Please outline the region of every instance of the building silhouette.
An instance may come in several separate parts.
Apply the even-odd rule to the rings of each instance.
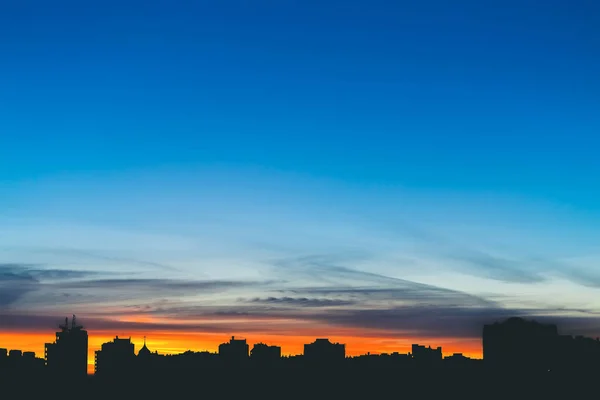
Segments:
[[[7,374],[11,376],[19,375],[36,374],[43,372],[45,367],[45,363],[43,359],[37,358],[34,352],[28,351],[24,352],[17,349],[12,349],[9,351],[3,347],[0,351],[0,377]]]
[[[249,346],[246,341],[246,339],[236,339],[233,335],[228,343],[224,343],[219,345],[219,349],[218,353],[221,360],[226,363],[242,363],[248,360],[249,356]]]
[[[0,376],[5,374],[7,372],[5,372],[8,368],[8,352],[6,348],[0,348]]]
[[[22,357],[23,354],[21,350],[18,350],[14,349],[9,351],[9,358],[12,359],[16,359]]]
[[[312,343],[304,345],[304,357],[307,362],[339,362],[345,359],[345,344],[333,343],[326,338],[318,338]]]
[[[105,375],[121,375],[131,371],[132,369],[136,367],[135,362],[136,358],[134,345],[131,341],[131,338],[124,339],[117,336],[110,342],[102,344],[101,349],[95,352],[95,374],[100,376]]]
[[[432,366],[439,365],[442,360],[442,347],[433,348],[429,346],[427,347],[417,344],[413,344],[412,347],[412,353],[411,353],[416,365],[425,366]]]
[[[152,355],[152,353],[149,349],[146,344],[146,338],[144,335],[144,342],[142,347],[139,351],[137,355],[139,357],[143,357],[141,358],[147,357]]]
[[[135,362],[136,366],[135,367],[136,372],[145,376],[159,373],[160,371],[164,371],[167,366],[170,366],[167,361],[167,357],[163,355],[159,355],[157,351],[153,352],[147,347],[146,338],[144,335],[144,342],[142,348],[138,352]]]
[[[85,377],[87,373],[88,347],[88,332],[81,326],[77,325],[75,315],[73,315],[70,327],[68,323],[68,318],[65,318],[65,325],[59,325],[60,331],[56,333],[56,339],[54,343],[45,343],[45,355],[46,365],[50,372],[54,374],[69,377]]]
[[[390,354],[386,353],[380,354],[371,354],[369,353],[349,358],[348,361],[348,365],[358,368],[372,370],[408,368],[414,365],[412,357],[410,354],[401,354],[397,352]]]
[[[10,372],[14,373],[21,372],[22,362],[22,350],[13,349],[8,352],[7,366]]]
[[[553,358],[558,350],[559,337],[556,325],[550,324],[545,324],[514,317],[501,322],[483,326],[483,353],[486,366],[497,368],[502,368],[538,370],[547,370],[553,367]]]
[[[444,364],[448,366],[453,368],[460,367],[473,367],[478,366],[481,360],[473,359],[465,356],[461,353],[455,353],[450,356],[445,357],[443,360]]]
[[[281,347],[277,346],[270,346],[263,343],[258,343],[253,346],[250,355],[251,360],[255,363],[264,364],[270,364],[278,362],[281,358]]]
[[[558,371],[567,371],[590,370],[598,371],[600,368],[600,340],[581,336],[559,335],[556,340],[557,344],[554,348],[551,357],[551,364],[550,369]]]

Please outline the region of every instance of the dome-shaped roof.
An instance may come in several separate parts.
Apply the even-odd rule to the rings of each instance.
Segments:
[[[144,356],[151,355],[151,352],[146,345],[146,339],[144,336],[144,344],[143,346],[138,353],[138,356]]]

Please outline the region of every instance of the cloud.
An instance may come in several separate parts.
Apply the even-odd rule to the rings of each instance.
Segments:
[[[9,277],[7,276],[17,277],[21,279],[38,282],[46,280],[62,280],[76,278],[82,278],[95,275],[104,274],[104,272],[83,270],[62,269],[46,268],[40,268],[44,265],[21,263],[0,263],[0,276]]]
[[[545,281],[546,277],[542,275],[536,267],[536,263],[530,262],[517,261],[491,255],[481,251],[464,250],[448,255],[449,259],[457,261],[464,265],[472,267],[466,270],[473,275],[504,282],[513,283],[524,283],[528,284],[535,283],[539,283]]]
[[[398,305],[411,305],[415,304],[442,305],[475,306],[498,307],[495,302],[476,296],[462,292],[438,287],[430,285],[425,285],[408,281],[404,281],[404,287],[381,288],[375,287],[358,287],[346,288],[328,287],[292,289],[291,293],[301,293],[325,295],[348,298],[365,303],[379,303],[384,302],[388,304],[392,302]]]
[[[600,288],[600,271],[594,266],[581,267],[572,262],[569,262],[541,257],[532,257],[522,260],[511,260],[504,258],[496,257],[480,252],[469,252],[459,255],[455,255],[454,259],[467,263],[478,269],[480,276],[511,283],[539,283],[547,280],[551,277],[557,277],[568,280],[576,284],[592,288]],[[470,271],[473,273],[477,271]]]
[[[289,297],[269,297],[265,298],[255,298],[249,301],[251,303],[273,305],[283,305],[295,307],[325,307],[346,306],[355,304],[355,301],[345,300],[341,300],[322,298],[311,298],[301,297],[297,298]]]
[[[103,275],[108,273],[96,271],[67,270],[66,270],[64,269],[31,269],[26,272],[31,276],[41,281],[60,281],[74,279],[78,279],[96,275]]]
[[[273,272],[296,278],[309,278],[315,283],[319,281],[330,284],[343,285],[349,285],[366,280],[379,284],[388,284],[395,279],[381,275],[362,271],[339,265],[340,262],[351,263],[356,260],[350,258],[346,255],[341,256],[337,255],[307,255],[309,256],[292,257],[271,261],[271,265],[275,268]],[[360,260],[364,260],[361,256]]]
[[[580,313],[575,310],[507,309],[489,299],[454,290],[359,270],[341,264],[357,261],[351,257],[339,257],[335,255],[312,255],[272,261],[274,279],[260,281],[117,278],[99,279],[92,272],[89,277],[79,271],[46,269],[39,266],[20,264],[1,264],[0,272],[0,287],[7,288],[0,297],[0,305],[12,304],[33,290],[36,294],[24,309],[33,316],[4,311],[0,324],[2,330],[35,329],[48,329],[61,320],[60,311],[72,306],[91,330],[147,331],[156,330],[182,332],[238,332],[289,333],[291,329],[297,333],[319,330],[325,335],[343,331],[358,335],[376,334],[392,337],[447,337],[472,339],[480,337],[483,324],[515,316],[538,317],[546,321],[559,321],[567,331],[572,327],[588,333],[600,325],[600,316]],[[216,298],[213,293],[229,292],[238,293],[246,290],[248,296],[234,300],[230,297]],[[52,318],[40,312],[39,306],[53,304]],[[210,301],[204,304],[194,300],[193,295],[208,293]]]
[[[28,251],[44,254],[56,254],[62,256],[68,256],[86,259],[92,259],[111,263],[136,265],[139,266],[174,272],[180,271],[178,269],[167,264],[142,260],[124,257],[120,257],[111,255],[101,254],[97,251],[67,248],[35,248]]]
[[[204,281],[186,280],[164,279],[96,279],[94,280],[81,280],[59,283],[58,286],[63,289],[90,289],[113,290],[149,290],[158,292],[167,291],[182,291],[192,293],[198,291],[220,291],[235,288],[258,286],[267,285],[274,283],[274,281],[244,281],[222,280],[208,280]]]
[[[153,322],[139,321],[131,321],[106,317],[89,317],[77,315],[78,321],[90,335],[103,331],[128,333],[133,332],[152,332],[195,333],[220,333],[225,335],[224,340],[232,332],[247,332],[260,333],[281,332],[281,328],[277,325],[269,325],[262,321],[252,321],[246,319],[242,322],[233,318],[227,321],[219,321],[211,320],[188,322],[190,321],[174,321],[166,319],[162,321]],[[10,332],[48,332],[58,328],[59,324],[64,322],[65,315],[56,314],[52,315],[45,315],[33,314],[19,315],[12,313],[0,313],[0,330]]]
[[[5,263],[0,265],[0,308],[5,308],[11,305],[28,293],[37,289],[39,281],[30,275],[21,271],[30,266],[27,264],[9,263]]]
[[[519,311],[499,308],[469,307],[451,307],[420,305],[412,305],[408,307],[398,307],[378,309],[357,309],[335,310],[323,316],[315,315],[314,318],[318,320],[321,318],[329,324],[355,328],[381,330],[394,332],[402,336],[472,338],[480,337],[483,324],[521,314]]]
[[[369,278],[395,285],[391,287],[364,287],[332,286],[277,289],[276,292],[289,292],[299,294],[309,294],[313,296],[273,296],[238,299],[238,304],[232,305],[218,304],[206,306],[184,306],[180,303],[170,304],[166,302],[153,307],[143,307],[132,310],[132,314],[148,314],[164,320],[181,321],[205,320],[215,316],[234,320],[243,316],[243,322],[237,321],[237,330],[245,330],[246,324],[253,326],[253,321],[271,320],[275,323],[292,320],[302,323],[322,327],[324,334],[344,328],[385,332],[391,336],[443,336],[467,338],[477,338],[484,323],[516,315],[522,315],[521,311],[504,309],[493,302],[457,291],[366,273]],[[348,271],[336,268],[335,273],[363,276],[360,271]]]
[[[4,331],[8,331],[21,332],[25,331],[30,332],[37,332],[50,330],[58,327],[58,324],[64,322],[65,316],[56,316],[29,314],[25,315],[9,313],[7,311],[0,313],[0,328]]]
[[[496,303],[477,296],[458,291],[412,281],[354,269],[335,264],[335,258],[319,256],[309,256],[275,261],[274,264],[281,274],[290,278],[300,278],[297,280],[308,282],[306,286],[289,287],[281,290],[282,293],[288,292],[297,294],[333,296],[350,300],[360,299],[362,301],[392,301],[405,303],[423,302],[446,305],[450,303],[470,306],[475,305],[491,307],[497,307]]]
[[[210,303],[223,300],[213,296],[233,291],[238,292],[261,291],[277,282],[270,281],[245,281],[215,280],[202,281],[166,279],[89,279],[85,280],[74,280],[43,284],[35,295],[23,300],[23,309],[34,311],[41,307],[45,309],[62,310],[76,309],[80,312],[91,313],[117,307],[121,311],[127,304],[152,304],[158,299],[169,300],[176,304],[185,302],[197,304],[200,300],[192,298],[201,295],[208,295]]]
[[[558,311],[523,310],[449,307],[401,307],[382,309],[329,309],[325,311],[305,312],[289,310],[282,314],[267,312],[248,312],[224,309],[220,311],[213,309],[200,313],[196,309],[194,319],[179,318],[168,312],[169,318],[160,318],[153,321],[144,321],[126,320],[122,316],[117,319],[110,316],[78,316],[80,321],[91,334],[102,331],[129,333],[135,332],[212,333],[228,335],[232,332],[242,333],[269,334],[328,335],[348,334],[359,337],[371,336],[397,338],[444,338],[477,340],[481,338],[483,325],[516,316],[536,320],[540,322],[557,324],[561,334],[583,334],[589,336],[596,336],[600,328],[600,316],[578,316],[566,315]],[[58,324],[63,321],[65,315],[16,315],[12,313],[0,313],[0,328],[4,331],[24,332],[46,332],[56,328]],[[194,310],[188,310],[191,318]]]
[[[549,271],[565,279],[567,279],[574,283],[591,288],[600,288],[600,271],[596,268],[597,263],[584,267],[576,265],[575,263],[555,260],[540,259],[538,262],[543,264],[547,267]]]
[[[427,256],[436,256],[445,268],[456,268],[460,271],[475,276],[510,283],[526,283],[526,284],[543,282],[547,278],[541,273],[544,269],[540,264],[493,255],[488,252],[473,248],[471,244],[466,245],[446,236],[404,221],[395,221],[398,225],[395,230],[399,231],[415,240],[420,244]]]
[[[205,280],[119,278],[117,274],[107,274],[97,271],[85,271],[44,268],[38,265],[13,263],[9,264],[0,264],[0,307],[6,307],[19,301],[20,309],[34,311],[42,307],[46,309],[53,307],[58,310],[71,306],[81,310],[87,304],[90,310],[117,303],[138,302],[150,301],[162,297],[182,298],[204,293],[221,293],[232,289],[239,290],[253,288],[264,288],[277,283],[279,281]],[[117,275],[117,278],[96,278],[102,275]]]
[[[354,328],[382,330],[393,332],[399,336],[431,338],[439,337],[465,339],[476,339],[481,337],[483,325],[517,316],[535,320],[540,322],[557,324],[562,334],[581,334],[597,336],[600,329],[600,315],[578,315],[562,310],[516,309],[474,307],[456,307],[430,306],[429,305],[380,309],[360,309],[334,310],[326,315],[313,315],[314,319],[328,324]]]
[[[28,294],[39,291],[46,287],[46,282],[51,281],[62,281],[75,278],[80,278],[98,274],[98,272],[61,269],[40,268],[41,265],[21,263],[0,263],[0,308],[6,308],[25,298]]]

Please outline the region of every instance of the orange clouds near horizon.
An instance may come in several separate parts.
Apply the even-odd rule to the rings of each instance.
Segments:
[[[219,344],[226,342],[231,338],[227,335],[211,333],[187,333],[158,331],[142,333],[136,332],[132,335],[124,332],[110,331],[94,331],[89,333],[88,373],[93,373],[95,351],[100,349],[102,344],[111,341],[117,336],[124,338],[130,338],[135,345],[136,354],[143,345],[143,338],[145,334],[148,348],[152,351],[157,351],[161,354],[178,354],[188,350],[217,352]],[[466,356],[474,358],[482,358],[481,340],[477,338],[464,339],[448,338],[402,338],[378,337],[366,335],[362,332],[357,332],[356,336],[350,334],[326,336],[332,341],[346,344],[346,353],[349,357],[369,353],[374,354],[398,352],[403,353],[409,353],[413,343],[436,347],[441,346],[445,357],[454,353],[462,353]],[[0,332],[0,348],[15,349],[35,352],[37,357],[44,358],[44,344],[54,342],[55,334],[52,330],[38,333],[26,332]],[[248,342],[251,349],[254,344],[261,342],[271,345],[281,346],[283,355],[298,355],[303,353],[303,345],[314,341],[319,335],[281,335],[247,334],[240,333],[236,338],[245,338]]]

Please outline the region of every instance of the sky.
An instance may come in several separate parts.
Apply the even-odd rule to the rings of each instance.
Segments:
[[[560,332],[600,337],[600,206],[599,200],[600,64],[600,3],[593,1],[441,1],[270,0],[65,2],[5,1],[0,6],[0,347],[21,348],[43,354],[43,342],[51,342],[58,322],[75,313],[90,333],[90,353],[116,335],[131,337],[138,349],[146,335],[150,349],[169,354],[189,349],[213,351],[231,335],[282,346],[283,354],[301,354],[302,344],[324,336],[347,344],[348,354],[406,351],[415,342],[481,358],[481,325],[515,315],[558,323]]]

